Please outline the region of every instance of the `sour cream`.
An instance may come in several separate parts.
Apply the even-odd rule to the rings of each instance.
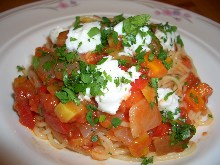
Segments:
[[[114,115],[117,111],[120,105],[121,101],[127,99],[130,95],[130,91],[131,87],[130,83],[125,83],[119,82],[118,87],[114,81],[115,79],[119,79],[126,78],[126,79],[131,81],[132,82],[136,80],[134,79],[138,79],[141,73],[137,72],[134,66],[129,69],[128,72],[126,72],[118,67],[118,61],[116,60],[112,60],[112,56],[108,56],[106,61],[102,64],[97,66],[97,70],[101,71],[102,72],[106,72],[106,74],[112,77],[112,81],[108,81],[107,86],[104,90],[103,88],[104,95],[94,97],[98,104],[98,109],[99,109],[104,112]]]
[[[165,97],[168,93],[173,92],[170,88],[158,88],[157,92],[158,94],[158,106],[160,111],[164,110],[165,111],[170,111],[175,114],[176,113],[176,109],[179,108],[179,97],[174,93],[167,98],[167,99],[166,101]],[[174,119],[176,119],[180,117],[180,116],[179,112],[178,114],[174,115]]]
[[[170,51],[174,51],[175,50],[175,46],[176,38],[177,37],[175,32],[167,32],[166,34],[163,32],[157,29],[155,33],[155,35],[159,40],[161,44],[163,47],[163,49]]]
[[[90,38],[88,34],[88,33],[91,29],[95,27],[99,29],[101,28],[100,22],[89,22],[91,23],[86,23],[82,24],[82,27],[75,29],[73,27],[69,29],[69,32],[67,36],[66,43],[67,49],[70,51],[78,51],[78,53],[86,53],[90,51],[94,51],[95,50],[97,45],[101,44],[101,37],[100,33],[99,33],[94,36]]]
[[[112,56],[106,56],[107,60],[103,63],[99,65],[97,65],[96,70],[102,72],[102,76],[105,77],[105,74],[106,75],[110,76],[112,80],[108,80],[106,87],[106,88],[101,89],[104,94],[99,96],[96,96],[95,99],[98,104],[98,109],[103,112],[105,112],[112,115],[116,114],[117,111],[121,103],[121,101],[126,100],[130,95],[130,91],[131,87],[130,82],[134,82],[137,78],[138,79],[141,74],[140,72],[137,72],[135,66],[133,66],[127,70],[129,71],[127,72],[118,67],[118,61],[116,60],[112,60]],[[89,88],[86,89],[86,94],[84,95],[81,94],[77,97],[81,100],[87,100],[89,101],[91,97]],[[124,78],[130,81],[126,83],[121,81]],[[119,84],[115,83],[115,80],[119,80]]]
[[[148,46],[151,42],[152,41],[152,37],[148,34],[147,33],[147,31],[150,29],[147,26],[141,27],[140,30],[141,31],[145,33],[147,34],[144,36],[141,36],[139,32],[135,37],[136,42],[134,44],[128,43],[131,45],[129,46],[124,46],[124,51],[120,52],[119,51],[119,55],[129,56],[133,56],[133,53],[134,55],[136,49],[140,46],[142,46],[142,50],[148,52],[146,51],[150,51],[150,48]],[[123,40],[123,36],[127,34],[124,32],[123,31],[123,22],[118,23],[114,28],[114,31],[116,31],[120,37],[121,36],[122,36],[122,40]]]

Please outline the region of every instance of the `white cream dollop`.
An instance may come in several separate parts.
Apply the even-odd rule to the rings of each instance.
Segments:
[[[118,67],[118,61],[116,60],[112,60],[112,56],[108,56],[106,61],[102,64],[97,66],[97,70],[101,71],[102,72],[106,72],[106,74],[112,77],[112,81],[108,81],[106,88],[101,90],[104,92],[104,95],[94,97],[98,104],[98,109],[104,112],[111,114],[116,114],[122,100],[126,100],[130,95],[130,91],[131,87],[130,83],[122,83],[121,80],[119,84],[118,87],[114,81],[116,79],[122,80],[122,77],[127,79],[131,81],[132,82],[136,80],[134,79],[138,79],[141,73],[137,72],[135,67],[133,65],[132,67],[128,69],[128,73]]]
[[[179,108],[179,98],[174,92],[172,95],[168,96],[167,100],[165,100],[165,97],[168,93],[173,92],[170,88],[158,88],[157,92],[158,94],[158,103],[159,109],[160,111],[164,110],[166,111],[170,111],[174,114],[176,113],[176,109]],[[180,116],[179,112],[178,114],[174,115],[174,119],[176,119],[180,117]]]
[[[100,22],[89,22],[91,23],[86,23],[82,24],[82,27],[75,29],[73,27],[69,29],[69,32],[67,36],[66,43],[67,49],[70,51],[77,51],[81,54],[82,53],[86,53],[90,51],[94,51],[95,50],[97,45],[101,44],[101,34],[99,33],[94,36],[90,38],[88,34],[88,33],[91,29],[95,27],[99,29],[101,28]]]
[[[121,101],[125,100],[130,96],[130,92],[131,86],[130,82],[134,82],[137,78],[138,79],[141,74],[140,72],[137,72],[135,66],[130,67],[127,72],[118,67],[118,61],[116,60],[112,60],[112,56],[106,56],[107,60],[103,63],[99,65],[96,66],[96,70],[102,72],[102,76],[105,77],[105,75],[107,75],[111,77],[111,82],[109,79],[106,86],[106,88],[101,89],[104,94],[99,96],[95,96],[95,99],[98,104],[98,108],[100,111],[108,113],[112,115],[116,114],[117,111],[121,103]],[[77,97],[81,100],[87,100],[89,101],[91,97],[90,92],[90,88],[87,88],[86,91],[85,95],[81,94]],[[120,81],[124,78],[131,81],[127,83]],[[117,86],[114,80],[119,80]]]
[[[150,29],[146,26],[140,28],[140,31],[144,33],[142,34],[146,33],[143,37],[139,32],[135,37],[136,43],[132,44],[131,45],[131,41],[130,44],[129,42],[130,46],[124,46],[124,51],[120,52],[119,51],[119,55],[129,56],[133,56],[133,53],[134,55],[136,49],[140,46],[142,46],[142,51],[150,51],[150,48],[148,46],[151,42],[152,41],[152,37],[147,33],[149,30]],[[114,31],[116,31],[120,37],[121,36],[122,36],[122,40],[123,40],[123,36],[127,35],[125,34],[127,33],[123,32],[123,22],[118,23],[114,28]]]
[[[177,37],[175,32],[167,32],[166,34],[163,32],[157,29],[155,33],[155,35],[159,40],[161,44],[163,47],[163,49],[170,51],[174,51],[175,50],[175,46],[176,38]]]

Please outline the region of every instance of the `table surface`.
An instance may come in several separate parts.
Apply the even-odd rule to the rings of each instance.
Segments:
[[[194,12],[204,16],[211,19],[216,22],[220,23],[220,1],[218,0],[155,0],[157,1],[169,4],[183,8]],[[2,12],[22,5],[38,1],[40,0],[0,0],[0,12]]]

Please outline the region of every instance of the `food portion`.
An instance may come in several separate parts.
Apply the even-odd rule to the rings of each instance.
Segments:
[[[207,106],[208,98],[212,93],[212,88],[207,84],[201,81],[190,58],[184,50],[184,45],[176,27],[167,23],[154,23],[150,21],[150,16],[145,14],[125,18],[122,14],[112,18],[93,16],[77,16],[73,24],[68,28],[57,27],[50,32],[47,43],[35,50],[31,66],[26,69],[21,66],[16,68],[24,73],[15,79],[13,85],[15,102],[14,107],[19,116],[20,123],[32,130],[38,137],[48,140],[55,148],[66,148],[90,156],[94,159],[103,160],[111,157],[125,160],[142,161],[146,164],[155,161],[178,158],[192,153],[196,145],[189,140],[195,135],[198,126],[211,124],[212,115]]]

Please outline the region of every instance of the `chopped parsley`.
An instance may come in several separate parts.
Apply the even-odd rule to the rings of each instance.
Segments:
[[[75,61],[76,60],[78,56],[77,52],[73,51],[74,52],[67,52],[67,50],[66,45],[65,45],[61,47],[57,47],[55,50],[56,55],[58,56],[58,60],[67,63],[65,62],[70,63],[71,63]]]
[[[86,118],[87,122],[93,126],[99,122],[99,119],[98,118],[93,116],[93,111],[97,110],[97,107],[93,106],[95,105],[89,104],[87,105],[86,106],[86,107],[88,111],[86,115]]]
[[[104,122],[106,120],[106,116],[104,115],[100,115],[99,118],[99,122]]]
[[[42,65],[43,69],[45,69],[46,71],[50,71],[54,65],[55,63],[55,61],[47,61]]]
[[[90,29],[88,33],[87,33],[90,38],[91,38],[100,33],[100,30],[96,27],[94,27]]]
[[[174,115],[178,115],[176,114],[180,113],[180,109],[178,107],[175,112],[175,113],[170,112],[172,111],[161,111],[162,117],[162,122],[165,123],[170,123],[171,127],[171,130],[169,134],[170,138],[170,143],[171,145],[175,145],[179,143],[180,142],[184,141],[182,148],[183,146],[183,148],[187,147],[187,139],[188,139],[196,133],[196,129],[194,125],[188,124],[184,121],[186,120],[182,120],[182,118],[177,118],[179,119],[174,120]]]
[[[127,60],[125,59],[118,59],[118,64],[121,66],[126,66],[127,62]]]
[[[200,103],[199,102],[198,97],[196,96],[192,93],[190,93],[190,97],[193,99],[196,104]]]
[[[173,122],[170,122],[172,126],[171,131],[172,129],[172,134],[171,132],[170,137],[171,145],[175,145],[182,141],[183,141],[189,138],[195,134],[196,133],[196,129],[194,125],[192,125],[185,123],[181,124],[175,121],[171,121]],[[184,149],[186,147],[185,145]]]
[[[184,45],[184,44],[179,34],[177,37],[177,42],[182,48]]]
[[[148,158],[146,157],[142,157],[143,161],[142,159],[141,165],[147,165],[153,163],[153,156]]]
[[[128,18],[123,21],[123,28],[124,32],[128,35],[132,35],[131,34],[135,36],[136,36],[136,35],[138,32],[140,28],[141,27],[145,25],[146,25],[150,18],[150,15],[146,14],[141,14],[143,15],[138,15],[131,17]]]
[[[32,66],[33,64],[34,69],[37,69],[40,63],[40,61],[38,57],[34,56],[33,59]]]
[[[210,118],[213,118],[213,115],[212,114],[208,114],[209,119]]]
[[[80,16],[76,16],[75,21],[73,26],[74,28],[74,30],[79,28],[83,26],[81,25],[80,24]]]
[[[60,100],[61,102],[65,103],[69,101],[73,101],[78,104],[79,100],[76,96],[78,96],[79,93],[83,93],[81,94],[85,95],[87,87],[88,89],[89,87],[91,96],[98,96],[103,95],[102,89],[105,89],[106,86],[108,81],[102,74],[102,72],[96,70],[96,67],[97,66],[88,64],[82,61],[79,61],[80,70],[77,72],[76,72],[73,70],[71,75],[64,74],[63,77],[64,85],[56,94],[56,95]],[[71,97],[70,95],[71,93]]]
[[[91,138],[92,143],[93,142],[97,142],[99,138],[98,139],[98,135],[93,135]]]
[[[26,69],[22,66],[16,66],[18,72],[25,70]]]
[[[174,91],[170,92],[165,95],[164,100],[167,101],[169,97],[170,96],[174,94],[177,89]]]
[[[151,78],[150,81],[150,86],[155,89],[156,92],[158,88],[158,83],[159,79],[157,78]]]
[[[116,128],[117,127],[121,124],[122,120],[117,117],[114,117],[111,121],[112,125]]]

